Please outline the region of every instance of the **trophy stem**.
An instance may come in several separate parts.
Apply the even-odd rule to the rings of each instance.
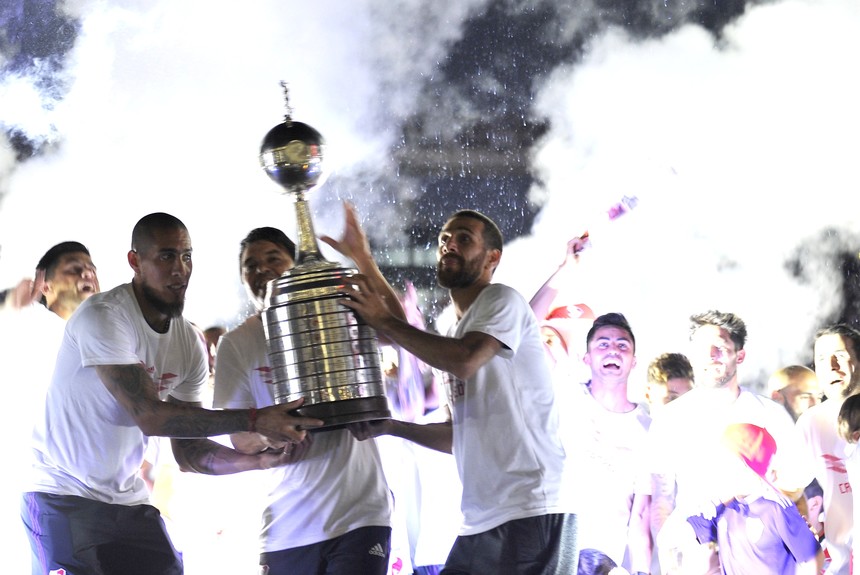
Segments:
[[[303,191],[299,191],[294,194],[297,219],[299,240],[298,251],[296,259],[296,265],[300,265],[304,264],[324,261],[321,254],[312,223],[309,203],[305,200]]]

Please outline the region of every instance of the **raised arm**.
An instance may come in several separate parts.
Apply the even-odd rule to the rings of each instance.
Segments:
[[[406,316],[399,299],[398,295],[382,274],[376,262],[372,256],[368,240],[359,222],[356,210],[352,204],[344,201],[344,208],[346,220],[343,237],[339,241],[327,236],[321,236],[320,240],[329,245],[343,255],[351,259],[356,265],[360,273],[364,275],[371,284],[376,292],[382,296],[393,316],[405,320]]]
[[[532,298],[529,304],[539,321],[547,317],[559,292],[571,281],[571,273],[579,259],[579,255],[588,245],[588,231],[579,236],[572,238],[568,243],[565,258],[556,270],[539,289]]]
[[[255,431],[275,441],[301,442],[307,434],[306,429],[321,426],[322,421],[311,418],[293,416],[290,412],[300,406],[302,400],[255,410],[209,410],[193,405],[175,401],[165,402],[158,398],[153,387],[151,378],[139,364],[129,365],[108,365],[96,366],[97,373],[106,387],[114,397],[127,411],[146,435],[179,438],[202,438],[244,431]]]

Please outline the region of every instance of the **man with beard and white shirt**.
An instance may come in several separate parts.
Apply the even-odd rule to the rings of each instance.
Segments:
[[[260,563],[269,575],[311,575],[324,572],[330,575],[350,575],[354,573],[383,575],[387,574],[391,535],[391,500],[376,441],[359,442],[347,429],[332,429],[309,435],[304,441],[290,448],[293,452],[290,464],[270,470],[263,481],[267,494],[261,522]],[[294,267],[295,244],[279,229],[267,227],[253,229],[240,243],[240,270],[243,282],[258,312],[221,338],[216,355],[214,406],[220,408],[260,408],[275,403],[275,397],[262,317],[268,283]],[[325,240],[354,261],[360,270],[374,277],[384,289],[385,282],[372,259],[366,239],[358,226],[357,216],[351,206],[346,206],[347,224],[343,241]],[[244,453],[258,453],[274,447],[264,437],[249,432],[230,435],[234,446]],[[388,289],[388,295],[396,299],[394,292]]]
[[[799,465],[799,446],[791,418],[783,407],[770,399],[740,387],[737,371],[745,358],[746,326],[738,315],[717,311],[709,311],[691,317],[690,349],[687,355],[695,371],[696,387],[664,407],[660,417],[653,420],[649,433],[649,464],[652,475],[652,531],[656,534],[660,563],[664,573],[720,574],[719,560],[713,549],[685,539],[675,540],[677,522],[701,513],[719,496],[724,481],[719,468],[714,468],[713,454],[719,453],[721,437],[729,424],[750,423],[767,430],[776,439],[777,451],[770,465],[776,474],[776,486],[787,493],[799,493],[811,481],[811,475],[803,472]]]
[[[200,395],[208,377],[207,357],[199,333],[182,315],[186,291],[192,270],[191,239],[185,225],[171,214],[155,213],[143,217],[134,227],[128,262],[134,272],[133,281],[87,299],[69,319],[45,402],[44,415],[37,420],[33,438],[34,463],[28,491],[23,495],[22,514],[33,552],[33,572],[182,574],[182,561],[172,545],[158,511],[148,503],[148,491],[139,471],[149,435],[175,437],[174,454],[183,468],[215,475],[284,464],[284,454],[245,455],[206,439],[195,439],[241,431],[257,431],[276,441],[300,442],[307,433],[303,428],[322,424],[318,420],[291,416],[300,401],[263,409],[212,411],[199,407]]]
[[[357,311],[373,328],[429,365],[443,371],[450,419],[439,423],[419,424],[394,420],[352,425],[352,430],[361,439],[388,433],[440,451],[453,453],[462,485],[461,509],[465,519],[444,567],[443,573],[551,574],[575,572],[577,561],[576,518],[563,494],[562,477],[564,454],[558,435],[558,422],[552,382],[536,318],[523,297],[510,287],[490,282],[502,255],[503,239],[497,225],[485,215],[473,210],[459,210],[446,222],[438,237],[437,282],[449,290],[456,318],[446,337],[421,330],[390,314],[382,294],[360,275],[345,291],[349,297],[341,303]]]
[[[814,365],[819,384],[827,399],[821,403],[809,408],[798,420],[796,426],[802,441],[807,462],[823,490],[824,534],[824,548],[831,561],[826,571],[827,575],[848,575],[850,571],[853,521],[853,494],[845,463],[847,443],[838,433],[838,415],[845,399],[860,393],[860,374],[857,369],[858,355],[860,348],[860,332],[845,324],[837,324],[818,331],[814,343]]]

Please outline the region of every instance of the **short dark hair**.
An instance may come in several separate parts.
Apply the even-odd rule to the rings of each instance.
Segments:
[[[689,360],[684,354],[678,353],[663,353],[652,360],[648,367],[647,374],[647,382],[657,384],[665,384],[671,379],[687,379],[694,382],[694,372],[691,364]]]
[[[131,249],[138,252],[145,251],[153,241],[154,237],[154,232],[158,230],[172,230],[174,229],[187,230],[185,224],[180,220],[174,216],[163,212],[155,212],[147,215],[140,219],[134,227],[132,232]]]
[[[852,343],[852,352],[854,353],[855,359],[860,358],[860,331],[853,327],[845,323],[838,323],[819,329],[816,333],[814,338],[816,341],[821,337],[827,335],[837,335]]]
[[[91,252],[82,244],[75,241],[66,241],[55,245],[46,252],[39,261],[36,266],[36,271],[44,271],[46,279],[50,279],[53,275],[61,257],[65,254],[82,252],[89,256]]]
[[[502,252],[504,242],[502,233],[497,224],[488,216],[478,211],[469,209],[465,209],[455,212],[448,220],[456,218],[469,218],[477,220],[484,224],[482,235],[485,245],[491,249],[496,249]]]
[[[845,399],[840,409],[838,416],[838,430],[839,434],[846,442],[855,443],[851,435],[855,432],[860,431],[860,395],[856,394]]]
[[[731,340],[735,345],[736,351],[743,350],[747,336],[747,330],[745,324],[741,318],[734,313],[722,312],[715,310],[709,310],[709,311],[691,316],[690,337],[701,327],[708,325],[712,325],[727,331]]]
[[[282,231],[273,227],[260,227],[252,230],[240,243],[239,258],[240,270],[242,269],[242,254],[249,244],[259,241],[268,241],[285,249],[292,259],[295,261],[296,257],[296,247],[294,242]]]
[[[612,326],[622,329],[628,332],[631,342],[635,349],[635,337],[628,321],[622,313],[612,312],[597,317],[594,321],[592,326],[589,330],[586,337],[586,349],[587,349],[597,330],[603,327]]]

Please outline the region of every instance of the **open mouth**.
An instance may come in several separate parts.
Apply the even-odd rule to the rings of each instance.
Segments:
[[[616,358],[608,358],[603,362],[603,367],[607,369],[621,369],[621,363],[620,359]]]

